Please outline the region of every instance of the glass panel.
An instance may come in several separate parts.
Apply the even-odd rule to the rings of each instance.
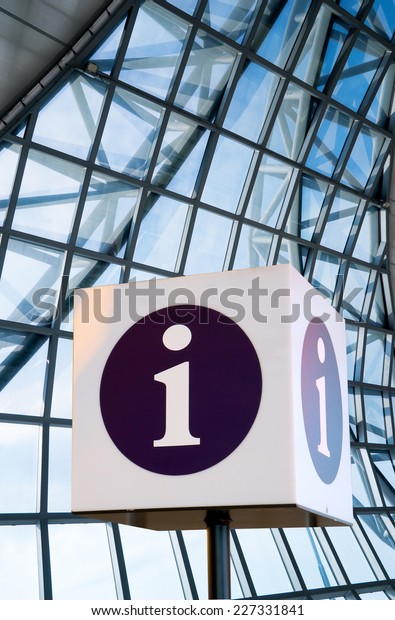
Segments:
[[[376,289],[374,295],[373,302],[369,318],[369,322],[383,327],[388,327],[388,316],[387,305],[384,294],[383,284],[382,279],[388,277],[384,274],[379,274],[376,285]]]
[[[114,65],[119,45],[124,28],[126,20],[123,20],[115,30],[96,51],[91,57],[90,60],[99,67],[100,71],[107,74],[111,73]]]
[[[47,363],[48,341],[42,336],[31,333],[19,333],[6,330],[0,330],[0,412],[13,414],[36,415],[42,415],[44,407],[44,391]]]
[[[385,334],[368,330],[367,334],[365,350],[364,382],[368,383],[381,385],[383,380],[383,371],[385,348],[386,341]]]
[[[335,86],[332,96],[335,100],[339,101],[354,110],[358,110],[366,93],[383,56],[385,52],[384,48],[371,40],[364,34],[360,34],[357,39],[344,66],[340,76]]]
[[[86,159],[94,139],[105,93],[107,89],[105,84],[95,78],[91,78],[76,71],[70,81],[48,101],[47,105],[42,108],[37,119],[33,136],[34,141],[52,148]]]
[[[80,196],[81,187],[85,173],[85,169],[61,159],[31,149],[26,165],[12,226],[15,229],[63,242],[68,241],[76,209]]]
[[[7,319],[26,323],[41,324],[50,322],[53,314],[53,305],[49,311],[48,306],[39,303],[42,296],[50,290],[55,298],[59,290],[64,257],[64,253],[21,241],[10,239],[8,245],[0,285],[0,317]]]
[[[166,0],[169,4],[173,5],[182,10],[192,15],[194,13],[198,0]]]
[[[364,396],[364,404],[367,434],[367,441],[374,443],[386,443],[386,437],[384,413],[384,406],[382,393],[366,389],[363,394]]]
[[[247,208],[246,217],[274,228],[278,225],[281,210],[289,185],[293,170],[293,168],[276,159],[265,155],[262,159]]]
[[[380,502],[374,476],[368,458],[366,450],[363,449],[351,448],[351,468],[352,478],[353,504],[356,508],[376,506]]]
[[[296,160],[298,156],[309,126],[313,112],[316,106],[316,100],[307,92],[292,83],[290,83],[284,96],[269,139],[267,144],[268,148],[294,160]]]
[[[258,595],[266,595],[278,592],[291,592],[293,588],[285,567],[271,532],[269,529],[263,529],[253,530],[244,529],[236,531],[252,578]]]
[[[76,600],[87,599],[97,600],[116,599],[115,587],[105,524],[75,524],[49,525],[53,595],[53,599],[72,599]]]
[[[311,30],[296,67],[294,75],[306,83],[311,85],[321,91],[323,90],[333,69],[347,36],[348,30],[346,23],[334,17],[327,7],[323,6],[320,10]]]
[[[287,232],[298,236],[304,239],[311,240],[315,231],[328,188],[328,184],[318,180],[306,174],[302,174],[299,187],[295,195],[291,212],[287,219],[286,228]]]
[[[0,509],[2,513],[27,512],[36,512],[37,506],[39,445],[40,427],[23,424],[0,423]]]
[[[291,547],[292,552],[295,558],[302,575],[307,588],[317,588],[328,587],[336,585],[336,581],[329,565],[312,529],[308,528],[304,529],[300,528],[288,528],[284,530]]]
[[[284,67],[291,52],[297,36],[301,28],[310,4],[310,0],[290,0],[280,3],[276,0],[269,0],[266,7],[260,24],[253,42],[253,48],[260,55],[280,67]]]
[[[51,415],[54,417],[71,418],[72,408],[72,340],[59,339],[58,342],[54,380],[53,392],[52,396]]]
[[[202,201],[211,204],[228,211],[235,212],[244,187],[254,151],[251,149],[237,142],[221,136],[218,141],[208,174],[202,196]]]
[[[377,479],[383,495],[386,506],[395,506],[395,472],[394,465],[392,461],[391,454],[387,451],[371,452],[373,464],[376,474]]]
[[[1,144],[0,149],[0,226],[3,225],[7,212],[9,201],[14,183],[21,147],[17,145],[13,145],[5,142]]]
[[[237,53],[222,43],[214,39],[203,31],[198,31],[187,63],[175,101],[177,105],[205,118],[213,117],[217,109],[228,81],[230,73]]]
[[[374,580],[375,576],[364,554],[355,537],[351,528],[339,527],[335,527],[326,529],[338,553],[344,568],[351,582],[356,583]]]
[[[133,257],[134,261],[161,268],[170,271],[175,270],[177,258],[179,254],[182,237],[188,212],[188,205],[179,202],[162,196],[151,194],[146,203],[139,230],[136,248]]]
[[[225,127],[236,133],[252,140],[257,141],[267,116],[268,111],[273,99],[279,80],[277,76],[259,65],[247,60],[239,79],[228,110],[224,124]]]
[[[201,166],[210,132],[193,122],[175,113],[171,113],[163,139],[153,175],[152,182],[162,187],[166,187],[170,190],[186,196],[191,196],[194,190],[198,173]]]
[[[161,118],[162,108],[123,89],[116,87],[97,156],[97,163],[106,167],[141,179],[145,178],[149,165]]]
[[[120,530],[132,600],[180,600],[184,598],[168,532],[155,531],[127,526],[120,526]]]
[[[307,160],[307,166],[325,174],[331,176],[334,170],[352,124],[352,120],[349,116],[330,106],[328,106],[315,138]]]
[[[352,434],[351,438],[356,440],[358,436],[358,432],[357,417],[355,403],[355,388],[348,388],[348,404],[349,420],[350,430]]]
[[[364,0],[340,0],[339,4],[352,15],[356,15],[358,12],[360,8],[363,1]]]
[[[387,127],[391,109],[392,95],[394,79],[395,65],[392,64],[387,71],[386,75],[383,79],[366,116],[367,119],[382,127]]]
[[[294,266],[301,274],[303,274],[306,264],[309,249],[305,246],[301,245],[294,241],[286,239],[283,239],[281,242],[280,248],[277,260],[277,264],[290,264]]]
[[[199,210],[195,222],[187,260],[185,270],[186,274],[222,271],[226,252],[228,246],[232,223],[232,219],[224,218],[203,210]]]
[[[48,493],[48,510],[51,512],[70,512],[71,508],[71,428],[51,427],[50,432],[49,470]]]
[[[350,318],[359,321],[362,315],[362,310],[368,286],[370,275],[370,269],[351,263],[347,275],[342,303],[343,315],[346,318]]]
[[[375,0],[370,12],[365,22],[369,27],[385,38],[392,39],[395,27],[395,0]]]
[[[195,531],[184,531],[183,535],[188,554],[189,559],[196,586],[198,592],[199,598],[204,600],[208,598],[208,590],[207,586],[208,582],[207,569],[207,557],[206,553],[207,541],[207,536],[205,532],[197,530]]]
[[[380,239],[380,211],[376,207],[371,206],[366,211],[363,217],[363,221],[359,232],[353,253],[355,257],[370,263],[374,261],[378,254]]]
[[[371,515],[360,515],[359,519],[374,548],[391,580],[395,577],[395,541],[394,537],[395,531],[394,527],[390,522],[388,517],[373,514]]]
[[[102,261],[98,261],[80,256],[74,255],[70,271],[69,284],[69,290],[68,295],[76,288],[87,288],[94,285],[99,286],[109,284],[116,284],[120,283],[121,269],[120,265]]]
[[[363,126],[358,136],[347,162],[347,166],[343,175],[342,180],[345,184],[360,190],[364,189],[369,179],[374,167],[380,156],[385,140],[383,136],[367,127]]]
[[[317,255],[316,263],[314,269],[314,275],[312,281],[313,286],[321,291],[324,295],[330,299],[332,299],[336,284],[340,266],[340,259],[324,252],[319,251]]]
[[[347,353],[347,355],[348,381],[354,381],[355,371],[356,358],[358,335],[358,327],[354,325],[347,323],[346,326]]]
[[[124,253],[130,230],[131,223],[139,193],[139,189],[122,181],[94,172],[91,179],[80,224],[77,240],[77,245],[108,254],[117,256]]]
[[[121,80],[139,88],[143,91],[151,93],[161,98],[166,98],[172,79],[179,62],[180,55],[188,29],[188,24],[172,13],[154,4],[149,0],[140,7],[119,76]]]
[[[338,251],[342,253],[349,238],[351,229],[359,203],[358,198],[340,189],[336,194],[334,199],[326,222],[321,241],[322,245]]]
[[[7,526],[2,525],[0,529],[0,599],[5,600],[31,600],[39,598],[39,589],[38,566],[36,525],[29,525]]]
[[[221,32],[227,36],[238,42],[242,41],[247,28],[253,15],[257,0],[208,0],[203,17],[203,21],[213,28]]]
[[[235,269],[263,266],[267,265],[269,254],[273,239],[273,234],[262,229],[247,225],[243,225],[238,243],[237,251],[233,267]]]

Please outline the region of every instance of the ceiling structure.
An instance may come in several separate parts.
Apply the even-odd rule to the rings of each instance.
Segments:
[[[106,0],[69,0],[65,2],[61,0],[0,0],[0,119],[7,120],[8,114],[18,103],[20,108],[27,104],[26,97],[33,88],[36,96],[38,91],[34,87],[41,82],[42,89],[48,81],[44,77],[50,72],[50,79],[60,72],[68,62],[72,61],[79,50],[104,22],[107,13],[109,17],[115,6],[125,3]]]

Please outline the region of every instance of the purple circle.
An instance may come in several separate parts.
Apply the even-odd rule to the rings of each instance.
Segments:
[[[324,483],[329,484],[335,479],[340,465],[343,437],[343,419],[341,390],[337,362],[335,353],[330,335],[322,320],[316,317],[308,325],[305,336],[302,353],[302,361],[301,382],[304,425],[310,453],[315,468],[319,476]]]
[[[231,454],[246,437],[256,417],[261,399],[262,385],[261,369],[255,349],[244,331],[230,318],[211,308],[192,305],[165,307],[144,317],[125,332],[113,349],[106,363],[101,380],[100,401],[103,420],[108,433],[116,446],[130,461],[149,471],[166,475],[184,475],[202,471],[217,464]],[[195,445],[153,445],[166,435],[166,425],[173,414],[171,407],[167,407],[166,400],[171,390],[168,385],[155,379],[155,375],[174,368],[187,362],[188,392],[188,411],[183,417],[183,427],[187,426],[192,437],[200,442]],[[176,324],[186,325],[192,334],[189,344],[180,350],[171,350],[164,345],[163,336],[167,329]]]

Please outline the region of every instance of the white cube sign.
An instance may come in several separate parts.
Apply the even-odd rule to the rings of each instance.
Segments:
[[[291,265],[269,267],[77,290],[75,298],[72,510],[78,514],[157,529],[205,528],[204,519],[208,508],[229,509],[233,527],[325,525],[352,522],[352,514],[344,320]]]

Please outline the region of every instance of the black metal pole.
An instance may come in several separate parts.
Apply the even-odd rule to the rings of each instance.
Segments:
[[[208,568],[208,599],[230,599],[231,595],[230,582],[230,524],[231,520],[228,511],[218,510],[208,510],[205,520],[207,527],[207,546]]]

